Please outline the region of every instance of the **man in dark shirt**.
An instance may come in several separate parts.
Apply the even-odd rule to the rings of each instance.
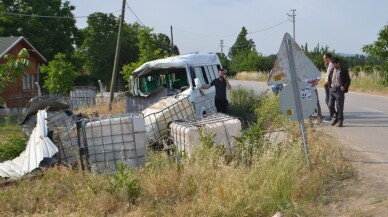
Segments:
[[[215,86],[216,91],[215,98],[215,105],[217,109],[217,112],[226,113],[227,113],[228,109],[228,103],[229,105],[226,95],[226,88],[231,89],[231,86],[227,78],[226,74],[226,70],[222,69],[219,69],[219,74],[218,72],[219,77],[213,80],[210,84],[202,86],[202,89],[207,89],[211,87],[211,86]]]
[[[343,123],[344,117],[343,113],[344,109],[345,93],[347,93],[351,83],[351,79],[349,75],[348,70],[346,67],[341,66],[339,58],[335,57],[331,59],[334,69],[330,72],[328,81],[328,85],[330,89],[329,106],[330,116],[333,117],[335,112],[339,113],[338,114],[331,123],[334,127],[338,122],[338,127],[343,127]],[[336,109],[334,108],[336,104]]]

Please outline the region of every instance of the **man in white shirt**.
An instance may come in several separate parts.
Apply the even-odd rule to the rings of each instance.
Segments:
[[[331,61],[332,59],[332,55],[329,53],[325,53],[323,56],[323,60],[326,68],[326,72],[324,88],[325,90],[325,102],[329,109],[329,105],[330,95],[329,88],[330,88],[328,84],[329,79],[329,75],[330,73],[333,69],[333,65]],[[324,121],[331,121],[333,117],[329,117]],[[337,113],[337,112],[335,110],[334,115],[335,117]]]

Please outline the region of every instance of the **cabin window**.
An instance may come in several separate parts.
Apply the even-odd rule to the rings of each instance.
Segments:
[[[213,67],[209,65],[210,66],[206,66],[206,70],[209,77],[211,81],[215,79],[216,78],[215,74],[216,75],[213,70]]]
[[[206,84],[207,84],[211,83],[209,81],[210,77],[208,71],[204,69],[206,68],[203,66],[201,67],[202,75]]]
[[[172,83],[171,88],[176,89],[180,89],[185,86],[188,86],[188,82],[186,70],[185,68],[179,68],[177,69],[172,69],[170,70],[172,81]]]
[[[199,78],[200,81],[202,85],[208,84],[208,82],[206,82],[204,78],[206,77],[206,73],[205,75],[205,77],[202,71],[201,67],[194,67],[195,74],[195,78]]]
[[[213,72],[215,77],[218,78],[218,72],[221,67],[219,66],[221,65],[213,65],[211,66],[213,70]]]
[[[142,92],[149,93],[158,88],[158,82],[157,75],[153,75],[151,76],[143,77],[139,79],[140,81],[140,89]]]
[[[30,74],[26,73],[24,73],[23,77],[22,81],[23,79],[23,90],[30,90],[34,89],[35,85],[34,87],[35,80],[34,76]]]

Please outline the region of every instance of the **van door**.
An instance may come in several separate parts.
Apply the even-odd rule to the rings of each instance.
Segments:
[[[205,114],[209,115],[215,112],[216,112],[215,104],[214,103],[215,91],[215,87],[212,87],[208,89],[201,89],[195,86],[194,78],[198,78],[201,83],[201,86],[204,85],[210,84],[212,80],[215,76],[212,69],[211,71],[207,66],[195,66],[191,68],[193,81],[192,79],[192,82],[194,87],[191,96],[197,116],[202,116]],[[209,66],[210,68],[211,69],[214,67]]]

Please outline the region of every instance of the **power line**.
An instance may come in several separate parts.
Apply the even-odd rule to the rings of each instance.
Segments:
[[[203,36],[218,37],[234,37],[238,36],[238,34],[224,35],[207,34],[197,33],[193,32],[178,28],[174,27],[174,29],[185,32],[192,34]],[[286,20],[279,23],[266,28],[250,32],[246,33],[249,34],[253,34],[261,32],[274,28],[287,22],[289,22],[289,20]]]
[[[266,28],[259,30],[247,33],[248,34],[252,34],[264,31],[270,29],[271,29],[287,22],[289,22],[289,20],[286,20],[282,22]]]
[[[1,12],[0,14],[4,14],[13,16],[30,17],[46,18],[61,19],[73,19],[86,18],[90,16],[77,16],[73,17],[69,16],[49,16],[45,15],[27,14],[16,13],[8,12]],[[120,11],[122,10],[118,10],[116,11],[110,13],[115,13]]]
[[[135,13],[130,7],[128,4],[129,3],[126,3],[127,7],[132,13],[136,18],[141,25],[145,26]]]

